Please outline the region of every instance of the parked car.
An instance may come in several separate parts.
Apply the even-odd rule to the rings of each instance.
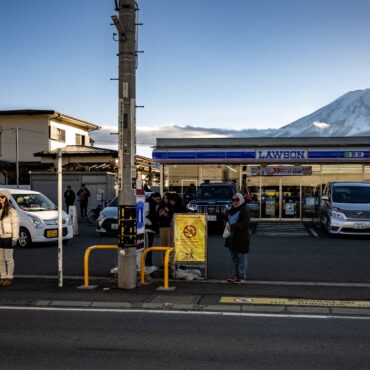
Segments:
[[[186,207],[190,212],[199,213],[207,213],[208,222],[223,223],[226,217],[227,211],[232,207],[232,198],[236,191],[236,183],[203,183],[198,188],[194,199],[189,202]]]
[[[10,194],[9,200],[12,206],[18,213],[20,224],[20,229],[18,245],[21,247],[28,247],[34,242],[50,242],[58,240],[58,209],[45,195],[39,192],[29,190],[4,188],[0,190]],[[73,236],[73,227],[71,217],[63,211],[62,213],[63,233],[63,240],[70,240]]]
[[[329,182],[325,187],[321,197],[320,218],[322,224],[329,234],[357,234],[370,235],[370,183],[356,182]]]
[[[115,197],[100,213],[96,223],[96,231],[102,235],[106,234],[117,233],[118,227],[118,197]]]

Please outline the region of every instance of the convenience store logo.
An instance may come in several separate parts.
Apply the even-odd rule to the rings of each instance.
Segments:
[[[307,157],[307,151],[305,150],[260,150],[258,151],[257,152],[257,158],[260,159],[288,159],[286,160],[293,159],[306,159]]]

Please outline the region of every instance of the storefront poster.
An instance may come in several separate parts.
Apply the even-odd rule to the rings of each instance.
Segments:
[[[275,200],[266,200],[265,203],[265,210],[266,216],[275,217],[275,204],[276,204]]]
[[[206,226],[207,222],[206,215],[202,214],[174,214],[175,221],[174,232],[175,254],[175,263],[192,262],[206,262]]]
[[[285,206],[285,215],[290,215],[294,216],[296,213],[296,204],[294,203],[286,203]]]
[[[251,176],[301,176],[312,175],[312,166],[271,166],[267,167],[253,166],[251,169]]]

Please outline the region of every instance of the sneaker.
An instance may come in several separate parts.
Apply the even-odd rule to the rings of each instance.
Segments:
[[[235,277],[231,277],[233,278],[229,278],[228,277],[227,282],[234,283],[237,278]]]
[[[235,278],[233,282],[235,284],[239,284],[243,283],[242,279],[238,278]]]

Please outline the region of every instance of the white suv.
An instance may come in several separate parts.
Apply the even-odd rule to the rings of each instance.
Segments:
[[[356,182],[330,182],[325,186],[321,200],[320,218],[322,224],[326,229],[329,234],[355,234],[370,235],[370,183]]]
[[[58,240],[58,209],[46,196],[41,193],[35,191],[19,189],[12,189],[4,188],[0,191],[10,194],[9,200],[12,206],[17,212],[20,223],[20,229],[18,245],[21,247],[26,247],[30,246],[32,242],[50,242]],[[63,240],[70,240],[73,236],[73,227],[71,217],[63,211],[62,215],[63,231]]]

